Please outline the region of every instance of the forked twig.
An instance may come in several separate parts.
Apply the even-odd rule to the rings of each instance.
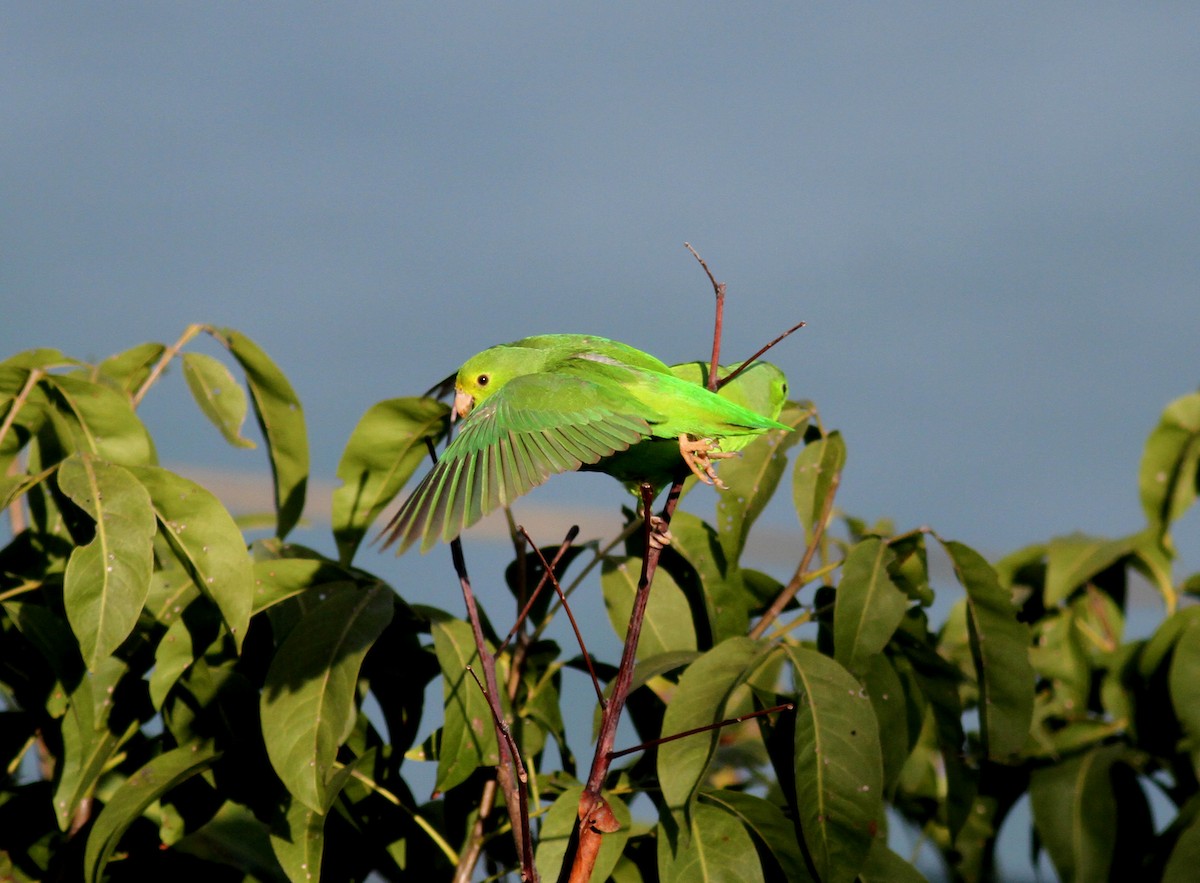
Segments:
[[[796,324],[775,338],[756,352],[748,359],[742,362],[739,367],[717,382],[718,389],[731,381],[745,370],[754,364],[759,358],[776,345],[796,331],[806,326],[807,322],[801,321]]]
[[[559,553],[553,564],[547,561],[539,548],[523,526],[518,526],[518,530],[540,560],[544,569],[543,579],[539,584],[538,591],[544,585],[547,577],[555,590],[569,619],[602,709],[607,704],[592,663],[592,659],[571,608],[554,573],[554,569],[574,534],[578,533],[578,527],[573,527]],[[527,607],[534,601],[532,596]]]
[[[548,564],[538,548],[523,526],[516,525],[516,533],[524,538],[534,549],[542,563],[545,570],[535,589],[526,600],[514,624],[497,650],[497,655],[505,649],[524,624],[535,602],[545,587],[553,578],[553,572],[579,533],[579,525],[573,525],[569,530],[553,560]],[[553,584],[564,604],[566,600],[555,578]]]
[[[723,318],[726,289],[725,283],[718,282],[704,260],[690,244],[685,241],[684,245],[702,267],[713,287],[716,301],[712,352],[708,383],[708,388],[714,392],[720,387],[715,378],[718,373],[720,352],[723,330]]]

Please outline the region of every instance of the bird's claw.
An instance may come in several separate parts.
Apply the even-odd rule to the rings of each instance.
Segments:
[[[681,434],[679,438],[680,453],[692,473],[701,481],[720,489],[728,487],[717,476],[712,460],[737,456],[736,452],[717,451],[715,442],[710,439],[693,440],[687,434]]]
[[[659,516],[655,515],[650,515],[650,524],[649,543],[652,548],[661,550],[662,548],[671,544],[673,538],[669,530],[669,526],[667,521]]]

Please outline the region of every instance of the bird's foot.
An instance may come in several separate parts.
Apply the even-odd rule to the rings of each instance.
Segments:
[[[687,434],[681,434],[679,438],[680,453],[691,471],[701,481],[723,490],[727,486],[720,480],[715,471],[712,460],[737,456],[736,452],[727,452],[716,450],[716,443],[711,439],[692,440]]]
[[[652,548],[661,549],[665,546],[670,545],[673,538],[669,530],[669,526],[667,521],[659,516],[655,515],[650,515],[650,527],[649,542]]]

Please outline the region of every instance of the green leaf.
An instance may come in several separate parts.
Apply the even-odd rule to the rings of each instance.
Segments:
[[[825,515],[830,496],[835,493],[846,458],[846,449],[844,441],[839,432],[834,431],[827,436],[807,445],[796,458],[793,474],[793,497],[794,505],[805,534],[806,546],[812,544],[818,524]]]
[[[295,797],[290,797],[286,802],[286,808],[276,820],[270,833],[271,846],[280,865],[292,883],[312,883],[321,879],[324,835],[325,814],[311,809]]]
[[[356,718],[356,689],[362,660],[391,620],[394,604],[391,590],[381,584],[365,590],[345,589],[333,592],[300,620],[277,650],[266,676],[260,707],[264,740],[272,765],[290,792],[312,810],[325,813],[337,792],[335,760],[338,747],[348,738]]]
[[[1191,883],[1195,878],[1196,870],[1200,865],[1200,815],[1194,815],[1190,822],[1183,828],[1175,842],[1166,864],[1161,883]]]
[[[213,330],[214,335],[227,347],[243,368],[253,399],[256,415],[269,448],[273,473],[277,520],[276,535],[282,539],[295,526],[303,512],[309,467],[309,448],[303,409],[290,383],[271,359],[249,338],[237,331],[228,328]]]
[[[716,524],[727,562],[735,563],[739,560],[751,527],[773,495],[787,465],[786,451],[803,439],[803,433],[798,431],[770,430],[742,449],[740,457],[727,460],[720,466],[720,476],[728,488],[717,495]],[[811,415],[811,410],[789,405],[778,417],[779,422],[792,427],[801,427]]]
[[[1193,771],[1200,771],[1200,620],[1193,616],[1176,642],[1169,669],[1168,683],[1171,701],[1185,737],[1185,748],[1191,756]]]
[[[470,624],[460,620],[447,620],[434,623],[432,629],[435,651],[443,675],[445,716],[438,759],[438,768],[435,791],[444,792],[466,780],[478,767],[495,765],[499,760],[492,715],[487,701],[475,680],[465,669],[471,665],[482,683],[484,676]]]
[[[1044,595],[1044,602],[1047,607],[1065,602],[1072,592],[1132,552],[1137,537],[1133,536],[1112,540],[1104,540],[1076,534],[1052,539],[1047,548],[1047,565]]]
[[[153,802],[183,781],[210,767],[220,754],[210,743],[198,744],[193,743],[176,748],[156,757],[130,776],[108,800],[89,834],[84,857],[84,873],[87,883],[99,880],[122,836],[130,825],[139,818]]]
[[[671,520],[672,549],[690,565],[699,581],[700,594],[703,598],[713,645],[718,644],[727,638],[746,634],[750,620],[750,611],[757,602],[756,598],[745,590],[740,569],[728,565],[716,530],[696,516],[686,511],[677,511]]]
[[[1036,833],[1048,852],[1062,880],[1081,880],[1135,879],[1142,850],[1152,832],[1148,805],[1131,766],[1128,747],[1118,744],[1110,744],[1032,771],[1029,790]]]
[[[192,663],[195,657],[191,632],[184,620],[180,618],[175,620],[168,628],[155,650],[155,665],[149,679],[148,689],[151,701],[156,710],[161,710],[167,695],[171,688]]]
[[[51,393],[51,399],[69,427],[71,438],[62,440],[75,451],[94,454],[105,461],[125,466],[152,463],[156,460],[152,441],[145,427],[135,413],[128,399],[104,385],[65,375],[46,375],[41,382]]]
[[[83,800],[91,795],[97,781],[119,748],[138,730],[139,722],[135,720],[124,722],[123,729],[110,719],[115,693],[128,672],[128,666],[118,658],[110,656],[102,661],[94,672],[87,672],[70,694],[67,713],[62,722],[62,763],[54,798],[54,808],[59,826],[64,831],[69,829]]]
[[[568,846],[578,818],[577,814],[583,786],[577,785],[566,789],[557,797],[542,817],[540,832],[537,843],[535,860],[541,879],[547,881],[557,879],[564,862]],[[602,793],[620,826],[619,830],[604,835],[591,878],[598,881],[607,880],[619,860],[631,833],[632,819],[628,808],[622,800],[609,792]]]
[[[90,542],[73,550],[64,577],[64,601],[69,622],[80,642],[81,651],[89,669],[95,670],[101,660],[111,655],[132,632],[148,595],[153,565],[152,546],[155,524],[148,494],[127,469],[86,455],[74,455],[64,461],[57,477],[60,489],[95,520],[95,534]]]
[[[739,818],[716,805],[700,803],[691,814],[687,828],[675,831],[674,837],[660,824],[658,834],[658,870],[661,883],[753,883],[765,880],[752,839]]]
[[[138,467],[130,469],[149,494],[158,520],[175,556],[192,577],[195,584],[216,604],[240,652],[247,629],[254,596],[253,572],[243,537],[232,517],[215,496],[198,484],[160,467]]]
[[[890,792],[894,787],[912,747],[910,737],[908,698],[903,685],[890,659],[885,654],[877,654],[867,660],[863,670],[858,676],[866,689],[876,717],[879,729],[883,761],[885,789]]]
[[[869,697],[856,679],[836,662],[815,651],[798,647],[787,647],[793,666],[797,695],[794,766],[798,820],[812,859],[821,881],[853,881],[866,860],[874,838],[884,825],[882,753],[878,727]]]
[[[447,433],[449,409],[445,404],[429,398],[398,398],[380,402],[368,409],[352,432],[337,468],[337,476],[343,483],[333,492],[332,525],[341,563],[349,564],[368,528],[428,456],[426,441],[437,441]]]
[[[664,735],[672,735],[715,723],[723,719],[726,703],[732,691],[746,679],[771,648],[766,644],[744,637],[728,639],[702,655],[685,668],[664,715],[661,730]],[[687,811],[693,795],[703,780],[721,735],[720,730],[710,730],[662,744],[658,749],[657,770],[664,801],[674,812]]]
[[[246,874],[249,879],[267,881],[281,878],[280,868],[271,846],[266,825],[257,819],[250,809],[232,801],[226,801],[212,818],[171,845],[173,851],[220,864],[231,866]]]
[[[696,650],[697,642],[691,609],[684,593],[665,569],[658,568],[646,608],[636,658],[645,659],[665,652]],[[624,641],[642,567],[642,558],[634,556],[618,558],[605,558],[602,565],[601,586],[610,621],[618,637]]]
[[[1173,401],[1164,411],[1157,426],[1148,437],[1139,469],[1138,479],[1141,502],[1151,529],[1169,545],[1169,525],[1182,516],[1195,500],[1200,479],[1200,392],[1194,392]]]
[[[96,369],[100,380],[108,382],[120,392],[130,395],[134,393],[149,376],[154,366],[166,351],[164,344],[147,342],[133,347],[127,350],[109,357],[99,364]]]
[[[889,571],[895,556],[879,537],[870,537],[852,547],[842,565],[842,577],[835,596],[834,623],[834,647],[836,660],[851,671],[860,672],[870,657],[881,652],[891,638],[908,605],[907,596],[890,580]]]
[[[257,447],[254,442],[241,436],[241,432],[248,410],[246,395],[224,364],[208,354],[189,352],[182,355],[183,375],[200,409],[220,431],[227,442],[236,447],[247,448]]]
[[[873,842],[868,858],[859,875],[860,883],[921,883],[925,883],[926,877],[910,863],[889,849],[884,838],[879,838]]]
[[[966,589],[968,621],[980,693],[981,734],[986,754],[993,760],[1003,760],[1020,751],[1028,739],[1033,710],[1034,674],[1029,660],[1030,636],[1028,626],[1018,621],[1009,593],[1002,588],[993,569],[977,552],[958,542],[940,540],[952,560],[959,582]]]
[[[712,803],[740,820],[745,827],[761,841],[778,865],[783,879],[791,883],[802,883],[813,879],[801,851],[795,827],[782,808],[771,802],[743,791],[723,790],[701,790],[699,797],[701,804]]]

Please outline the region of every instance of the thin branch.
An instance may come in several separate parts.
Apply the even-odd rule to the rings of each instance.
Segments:
[[[527,787],[528,775],[508,724],[499,714],[499,702],[484,686],[475,673],[473,667],[469,665],[465,667],[483,693],[492,712],[494,725],[503,735],[513,761],[520,786],[517,790],[521,823],[521,840],[523,847],[521,852],[522,878],[528,881],[537,881],[537,875],[534,859],[531,834],[529,826],[529,813]]]
[[[548,577],[562,603],[582,653],[584,661],[592,680],[601,708],[605,708],[606,702],[592,663],[592,659],[573,613],[560,585],[554,574],[554,568],[558,562],[558,557],[554,563],[547,562],[540,549],[525,529],[519,526],[518,530],[540,560],[544,569],[544,576],[538,588],[539,592]],[[572,536],[569,532],[568,538],[560,549],[559,558],[569,545]],[[577,533],[578,528],[573,526],[572,530]],[[532,604],[533,598],[528,602]]]
[[[646,742],[636,746],[611,753],[609,759],[614,759],[641,751],[690,736],[739,723],[757,717],[786,710],[794,710],[794,703],[785,703],[773,707],[752,712],[748,714],[680,732],[675,734]]]
[[[569,879],[570,883],[587,883],[590,879],[603,834],[612,831],[612,813],[601,793],[610,768],[617,727],[632,683],[637,647],[653,580],[663,548],[650,542],[654,530],[649,517],[644,520],[644,540],[642,569],[631,612],[621,659],[608,705],[603,710],[599,735],[589,776],[579,804],[579,839]],[[678,479],[672,486],[661,516],[667,527],[678,503],[683,481]],[[651,513],[654,500],[654,487],[643,483],[641,490],[643,512]]]
[[[179,353],[183,346],[199,333],[205,329],[206,325],[193,323],[187,327],[177,342],[166,350],[145,380],[134,394],[131,401],[135,410],[149,389],[157,380],[171,360]]]
[[[522,857],[523,874],[527,880],[536,880],[536,869],[532,863],[532,850],[528,834],[528,816],[522,817],[520,808],[523,802],[523,788],[514,781],[514,762],[504,730],[496,724],[499,761],[496,768],[499,785],[505,795],[505,803],[510,819],[517,853]],[[460,538],[451,540],[451,551],[454,568],[459,579],[478,654],[483,667],[492,714],[498,721],[503,719],[502,709],[498,708],[499,696],[495,668],[495,658],[487,649],[480,619],[466,567]],[[530,858],[528,864],[525,860],[527,853]]]
[[[713,287],[716,300],[712,351],[708,384],[709,390],[715,392],[719,387],[715,379],[718,373],[721,342],[723,333],[723,320],[726,285],[717,281],[705,261],[689,243],[685,242],[685,246],[702,267]]]
[[[805,584],[805,574],[819,544],[831,514],[835,496],[840,485],[840,475],[833,475],[829,493],[825,501],[820,518],[814,528],[813,536],[792,578],[760,620],[750,631],[749,636],[755,639],[761,638],[764,633]]]
[[[718,382],[718,388],[728,383],[758,360],[762,355],[796,331],[806,326],[807,322],[801,321],[790,328],[765,345],[748,359],[742,362],[739,367]]]
[[[517,525],[515,531],[524,538],[534,548],[542,562],[545,570],[538,584],[525,602],[513,626],[497,650],[497,655],[504,650],[526,620],[534,604],[546,585],[553,579],[553,570],[579,534],[579,525],[573,525],[569,530],[552,562],[548,565],[524,527]],[[558,591],[559,597],[563,599],[563,593],[556,580],[552,583]],[[540,632],[541,626],[531,637],[536,638]]]
[[[32,368],[29,373],[24,384],[12,402],[2,424],[0,424],[0,442],[2,442],[15,420],[17,414],[23,406],[33,388],[45,373],[40,368]]]

